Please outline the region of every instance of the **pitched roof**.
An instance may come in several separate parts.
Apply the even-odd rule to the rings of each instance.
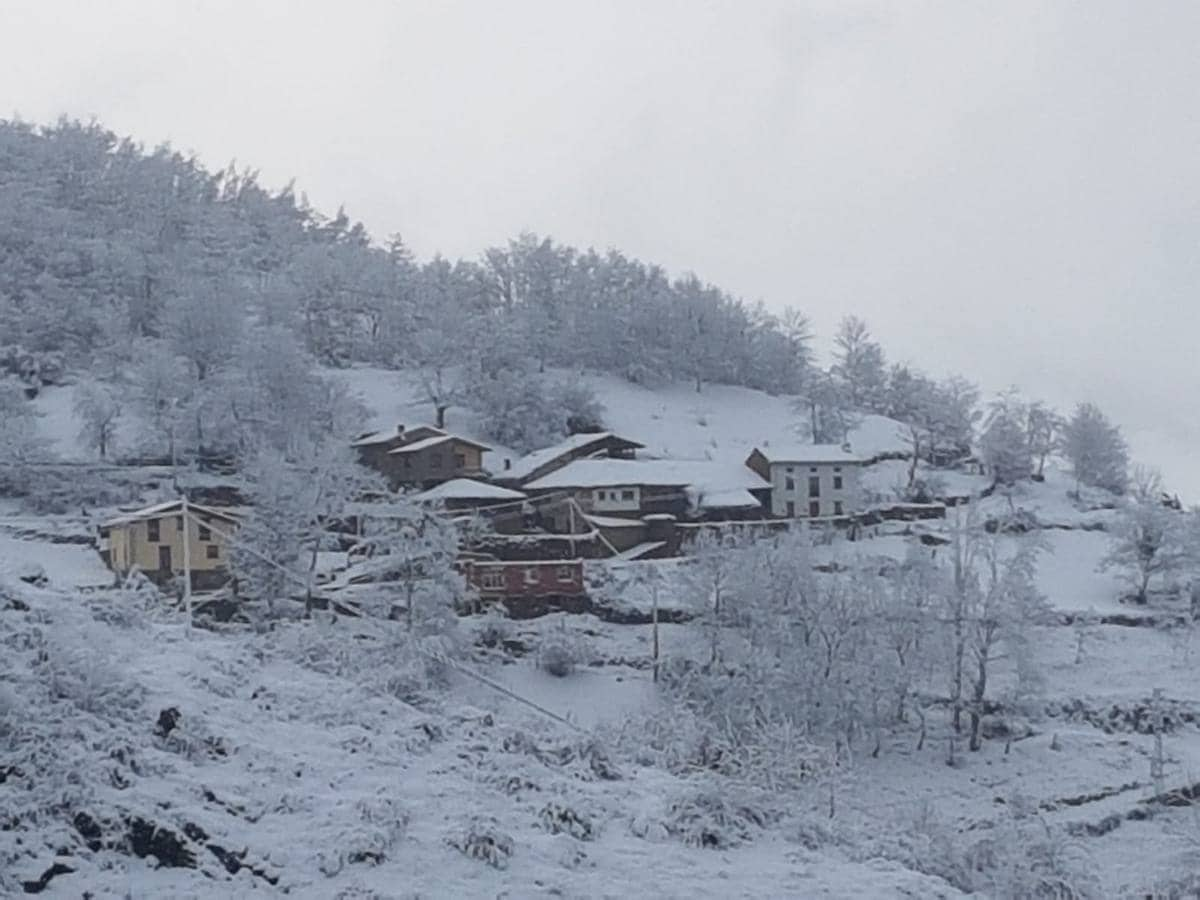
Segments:
[[[526,485],[527,489],[536,490],[628,486],[632,485],[694,487],[702,491],[714,491],[740,489],[751,490],[769,488],[770,484],[742,464],[701,460],[683,460],[669,459],[649,460],[586,459],[575,461]]]
[[[834,444],[793,444],[771,445],[765,444],[756,449],[771,463],[838,463],[853,464],[863,462],[862,458],[840,445]]]
[[[413,499],[420,502],[431,502],[449,500],[491,500],[500,501],[525,499],[526,495],[521,492],[466,478],[456,478],[444,482],[414,496]]]
[[[399,425],[391,429],[386,429],[361,435],[351,443],[351,447],[362,447],[388,443],[394,440],[402,439],[404,434],[404,427]]]
[[[590,445],[613,439],[621,443],[630,449],[642,449],[645,445],[607,432],[583,433],[572,435],[553,445],[532,452],[516,460],[511,467],[503,472],[503,478],[507,480],[520,480],[530,477],[541,467],[556,460],[565,455],[584,449]]]
[[[444,433],[419,440],[410,444],[406,444],[389,451],[389,455],[394,454],[405,454],[423,450],[449,442],[456,442],[487,451],[491,449],[489,446],[455,435]]]
[[[101,523],[101,527],[108,527],[169,516],[181,511],[182,504],[181,500],[171,500],[119,515]],[[189,513],[198,513],[236,523],[240,520],[239,516],[231,511],[189,503]]]

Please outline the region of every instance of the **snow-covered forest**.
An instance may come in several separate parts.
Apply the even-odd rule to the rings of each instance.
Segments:
[[[0,894],[112,896],[660,896],[1185,897],[1200,893],[1200,694],[1192,674],[1200,627],[1200,512],[1186,509],[1150,467],[1133,464],[1119,426],[1092,402],[1061,411],[1014,391],[986,397],[967,376],[936,377],[889,360],[882,338],[848,309],[823,360],[803,308],[773,314],[693,275],[525,233],[470,260],[416,259],[398,235],[379,242],[344,212],[321,214],[293,187],[267,188],[246,168],[212,172],[169,147],[148,150],[97,125],[64,121],[49,127],[0,124]],[[497,537],[486,514],[421,502],[418,492],[395,493],[350,450],[353,438],[399,419],[450,428],[516,456],[606,428],[640,438],[647,457],[738,464],[759,444],[847,444],[863,456],[863,505],[848,522],[697,520],[674,557],[583,559],[587,600],[522,615],[482,599],[464,564]],[[142,506],[183,497],[230,505],[232,585],[211,593],[108,571],[99,554],[101,528]]]

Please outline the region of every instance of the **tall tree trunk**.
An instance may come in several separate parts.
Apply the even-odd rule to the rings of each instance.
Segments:
[[[980,736],[982,712],[987,682],[987,661],[985,655],[980,655],[977,660],[977,672],[974,686],[972,707],[970,715],[971,721],[971,730],[969,747],[971,751],[978,751],[982,745]]]
[[[445,428],[445,416],[449,406],[445,404],[436,404],[436,427],[441,428]]]

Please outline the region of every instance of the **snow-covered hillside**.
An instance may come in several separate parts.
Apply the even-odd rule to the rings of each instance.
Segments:
[[[1013,519],[1028,531],[997,538],[1004,554],[1034,539],[1045,544],[1032,581],[1048,603],[1048,616],[1027,625],[1037,678],[1018,686],[1013,662],[999,659],[988,685],[987,739],[972,753],[949,727],[944,681],[933,678],[920,726],[913,716],[882,736],[877,757],[861,734],[832,771],[797,789],[733,779],[721,769],[721,749],[701,748],[706,765],[668,766],[653,738],[666,732],[686,743],[697,735],[651,676],[651,595],[667,619],[658,633],[664,659],[692,666],[706,661],[710,627],[686,619],[705,615],[708,599],[688,576],[689,562],[588,564],[596,614],[555,614],[516,622],[475,615],[458,620],[456,667],[439,654],[433,678],[423,667],[431,657],[384,621],[342,619],[189,629],[156,591],[116,587],[87,538],[105,510],[81,509],[46,517],[8,503],[0,509],[0,645],[11,680],[0,687],[0,823],[0,893],[44,888],[46,896],[200,896],[280,893],[303,897],[952,897],[971,884],[1003,884],[1018,855],[1085,875],[1085,896],[1185,896],[1184,880],[1200,862],[1200,827],[1186,804],[1148,803],[1156,792],[1191,790],[1200,774],[1200,685],[1193,676],[1200,640],[1182,595],[1130,606],[1112,573],[1099,573],[1118,515],[1109,496],[1083,494],[1054,460],[1043,478],[971,502],[980,522]],[[604,404],[609,428],[647,445],[646,455],[740,463],[754,446],[797,442],[800,420],[787,398],[721,386],[643,388],[606,376],[583,376]],[[893,571],[915,555],[944,562],[956,519],[953,509],[945,520],[879,523],[854,542],[838,538],[811,548],[811,563],[823,573]],[[356,368],[335,371],[370,410],[361,430],[431,421],[412,380],[396,372]],[[40,427],[64,455],[81,459],[69,386],[42,391]],[[864,418],[850,442],[864,457],[906,450],[899,423],[876,416]],[[976,495],[992,483],[982,476],[921,466],[920,476],[950,496]],[[566,634],[575,642],[578,666],[556,679],[538,665],[539,649]],[[887,459],[867,469],[864,484],[880,498],[892,497],[907,476],[907,462]],[[469,410],[451,408],[446,427],[480,439]],[[513,451],[496,447],[494,469]]]
[[[617,434],[646,444],[646,456],[743,461],[755,446],[788,445],[809,441],[802,416],[793,409],[793,398],[770,395],[760,391],[722,385],[705,385],[699,394],[690,384],[676,383],[650,389],[614,376],[584,373],[579,379],[593,390],[605,409],[605,425]],[[363,431],[397,425],[431,422],[432,406],[422,400],[418,382],[406,373],[363,367],[330,372],[363,401],[372,416]],[[865,415],[849,439],[856,454],[868,457],[890,452],[904,452],[906,446],[900,424],[883,416]],[[476,432],[471,410],[453,408],[447,416],[447,428],[483,441],[487,437]],[[519,455],[505,447],[498,447],[485,462],[500,468],[504,457]]]

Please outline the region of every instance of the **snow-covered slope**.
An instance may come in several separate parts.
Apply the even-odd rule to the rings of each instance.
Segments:
[[[808,440],[803,431],[803,418],[793,409],[793,399],[750,389],[708,384],[697,394],[691,384],[678,383],[650,388],[636,385],[615,376],[584,374],[579,379],[592,388],[605,408],[605,425],[616,434],[645,444],[644,456],[743,461],[754,447],[771,443],[787,445]],[[363,367],[332,371],[333,376],[344,381],[369,409],[371,417],[362,430],[430,422],[431,406],[420,400],[419,386],[410,374]],[[881,416],[865,416],[850,438],[854,452],[867,457],[889,452],[902,452],[906,449],[899,423]],[[447,428],[477,439],[486,440],[475,431],[471,411],[455,407],[448,413]],[[519,454],[498,446],[485,463],[499,468],[505,456],[515,459]]]
[[[588,738],[459,677],[442,699],[406,689],[404,652],[369,622],[283,625],[268,633],[189,631],[153,599],[116,591],[88,596],[31,587],[0,578],[0,640],[15,668],[0,697],[0,769],[5,779],[0,808],[0,896],[43,887],[46,896],[216,896],[375,897],[952,897],[957,891],[893,862],[853,860],[837,849],[807,850],[780,830],[755,830],[756,841],[716,851],[689,846],[672,833],[671,803],[715,789],[705,778],[681,779],[608,753]],[[586,706],[590,695],[613,697],[605,676],[552,682],[535,670],[523,669],[505,681],[552,706]],[[596,717],[621,715],[611,703],[591,707]]]

